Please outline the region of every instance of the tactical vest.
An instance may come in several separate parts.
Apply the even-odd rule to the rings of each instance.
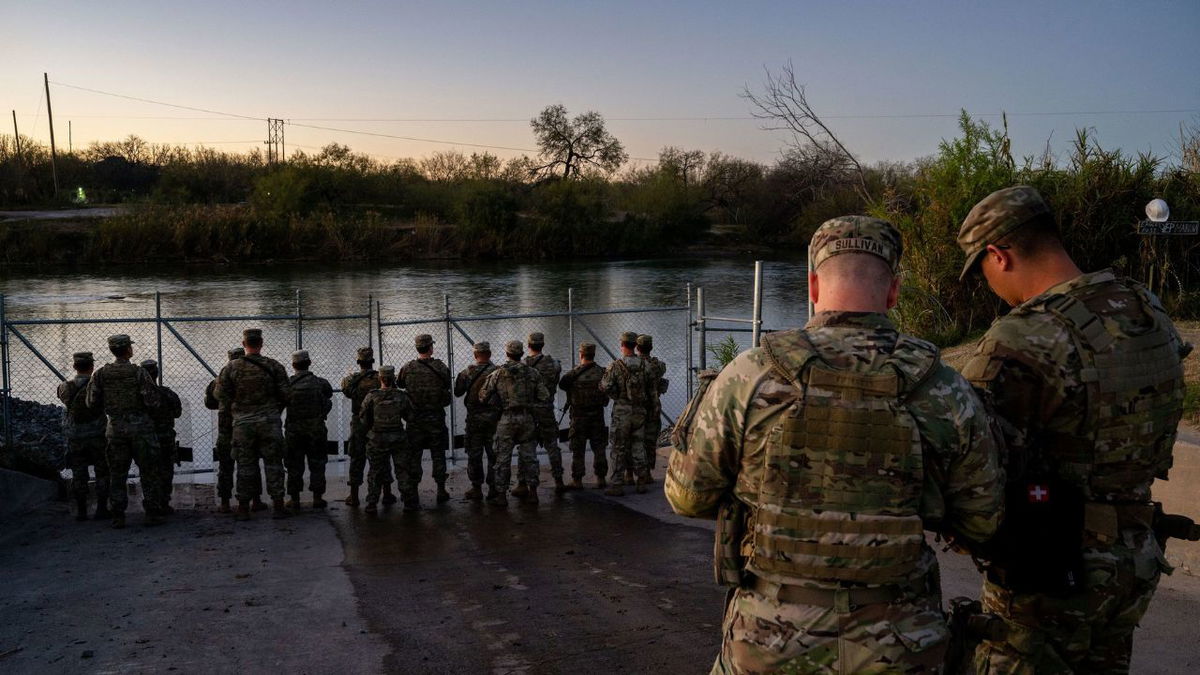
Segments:
[[[524,365],[519,362],[508,362],[500,367],[500,372],[496,374],[497,379],[496,388],[500,395],[505,409],[529,407],[537,403],[537,395],[536,382],[532,377],[540,377],[534,372],[527,371]]]
[[[276,384],[269,370],[268,364],[260,358],[255,360],[250,355],[239,358],[234,364],[233,378],[236,384],[235,395],[233,403],[239,409],[246,409],[257,408],[278,403],[276,396]]]
[[[561,373],[561,366],[554,358],[544,354],[526,357],[523,362],[538,373],[542,380],[548,391],[552,392],[556,391],[559,377]],[[552,401],[545,404],[552,405]]]
[[[344,392],[351,398],[351,411],[353,415],[358,415],[361,410],[362,403],[370,392],[380,387],[378,372],[374,370],[368,370],[351,374],[344,380],[343,387]]]
[[[496,365],[490,364],[476,365],[476,369],[471,376],[473,379],[470,384],[464,398],[465,407],[470,410],[476,411],[493,409],[494,410],[498,407],[495,401],[484,402],[479,400],[479,394],[485,382],[492,372],[496,369]]]
[[[683,411],[671,429],[671,441],[673,449],[680,452],[687,453],[687,440],[694,420],[704,396],[719,374],[720,370],[710,369],[704,369],[697,374],[697,390],[688,401]]]
[[[298,374],[291,382],[287,413],[289,419],[299,420],[316,419],[324,419],[326,415],[326,399],[321,380],[310,372]]]
[[[91,377],[87,375],[76,375],[73,379],[66,382],[69,398],[66,407],[67,421],[75,427],[82,427],[88,424],[102,419],[104,415],[102,411],[94,410],[86,405],[86,389]]]
[[[793,578],[894,585],[910,579],[922,557],[924,539],[919,507],[924,473],[922,445],[915,420],[906,407],[908,396],[939,364],[936,346],[903,336],[891,355],[871,371],[851,372],[834,368],[822,361],[803,330],[765,335],[762,345],[773,366],[799,389],[800,397],[769,435],[765,471],[751,522],[753,547],[747,563],[748,572],[781,583]]]
[[[1156,477],[1165,478],[1170,467],[1177,426],[1181,418],[1184,389],[1182,363],[1163,313],[1155,310],[1153,298],[1137,284],[1132,289],[1108,282],[1047,298],[1041,306],[1059,318],[1068,328],[1082,363],[1081,378],[1087,399],[1085,416],[1072,431],[1056,430],[1045,442],[1060,472],[1085,477],[1088,496],[1101,501],[1132,499],[1131,490],[1146,489]],[[1115,320],[1103,318],[1107,309],[1135,301],[1153,325],[1149,331],[1135,335],[1125,332]]]
[[[568,392],[568,401],[573,411],[584,411],[602,409],[607,403],[608,397],[600,388],[599,384],[603,376],[603,369],[593,363],[578,370]]]
[[[175,421],[182,413],[182,402],[174,391],[164,386],[159,386],[160,406],[149,413],[157,431],[163,432],[174,431]]]
[[[145,407],[141,395],[141,387],[138,376],[141,367],[131,363],[113,362],[102,367],[97,373],[101,378],[103,390],[103,408],[106,415],[112,416],[144,411]]]
[[[374,401],[372,415],[372,432],[395,432],[404,430],[404,414],[409,407],[403,393],[395,389],[379,390],[374,394]]]
[[[644,358],[647,366],[647,404],[651,409],[655,409],[661,405],[660,399],[661,395],[659,390],[660,384],[666,372],[666,366],[662,361],[652,356],[648,356]]]
[[[622,399],[636,406],[645,406],[649,400],[650,377],[646,362],[639,358],[635,359],[635,365],[631,365],[623,358],[613,362],[614,367],[618,368],[622,380],[621,395]]]
[[[450,403],[449,388],[449,372],[443,373],[444,366],[440,361],[428,360],[413,360],[404,368],[403,381],[403,386],[416,408],[425,409],[442,408]]]

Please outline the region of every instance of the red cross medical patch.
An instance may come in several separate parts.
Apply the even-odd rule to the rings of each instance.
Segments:
[[[1048,486],[1041,484],[1030,484],[1028,487],[1028,499],[1030,503],[1044,503],[1049,501],[1050,495]]]

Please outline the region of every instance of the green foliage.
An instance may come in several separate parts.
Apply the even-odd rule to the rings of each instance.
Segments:
[[[741,350],[740,346],[732,336],[727,336],[724,340],[706,346],[706,350],[717,360],[722,369],[730,363],[737,357]]]
[[[312,200],[309,190],[311,180],[297,167],[288,166],[259,177],[254,181],[254,188],[250,201],[257,213],[267,220],[280,220],[288,216],[301,213]]]

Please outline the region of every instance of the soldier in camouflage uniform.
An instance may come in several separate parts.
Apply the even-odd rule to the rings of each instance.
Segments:
[[[322,498],[326,488],[325,466],[327,461],[327,434],[326,419],[332,408],[332,388],[330,382],[310,372],[311,358],[306,349],[292,353],[292,365],[295,373],[289,380],[289,388],[285,431],[286,451],[287,491],[290,496],[289,509],[300,509],[300,494],[304,485],[303,477],[306,463],[309,473],[309,488],[313,495],[313,509],[322,509],[328,505]]]
[[[487,503],[502,507],[507,505],[506,493],[510,483],[513,447],[518,445],[518,452],[527,458],[524,462],[518,461],[518,471],[529,471],[531,467],[537,467],[536,454],[536,426],[532,408],[551,399],[541,376],[535,370],[521,362],[523,347],[518,340],[506,342],[507,362],[489,375],[479,391],[480,401],[488,401],[494,396],[499,398],[503,412],[497,426],[495,441],[495,493],[489,496]],[[528,487],[528,493],[524,500],[535,505],[538,501],[537,490],[539,478],[535,471],[523,477]]]
[[[243,331],[244,356],[227,364],[220,372],[215,393],[218,399],[230,406],[233,418],[232,446],[237,466],[237,496],[239,503],[236,514],[238,520],[247,520],[250,516],[249,501],[258,491],[261,479],[258,459],[262,460],[268,494],[272,497],[274,518],[282,518],[291,515],[284,502],[284,472],[283,461],[285,449],[282,433],[281,413],[288,402],[288,377],[284,368],[279,362],[261,354],[263,339],[261,329],[249,328]]]
[[[662,428],[662,417],[661,396],[667,392],[669,382],[665,376],[667,371],[666,365],[656,357],[652,356],[653,344],[652,336],[643,334],[638,336],[636,341],[638,355],[646,361],[648,367],[652,385],[648,392],[648,401],[643,430],[643,439],[646,457],[647,475],[652,477],[651,473],[656,464],[658,441]]]
[[[359,490],[362,483],[366,461],[366,433],[360,418],[361,405],[368,393],[379,387],[378,372],[373,368],[374,360],[372,347],[362,347],[357,350],[357,363],[359,370],[344,377],[341,382],[341,390],[344,396],[351,400],[351,408],[350,437],[348,443],[348,453],[350,457],[349,478],[350,493],[344,502],[348,505],[356,507],[359,503]],[[395,498],[391,491],[391,475],[390,470],[383,487],[384,493],[383,500],[384,504],[395,503]]]
[[[414,407],[414,414],[408,426],[408,442],[406,450],[401,454],[403,468],[397,467],[397,474],[405,475],[401,487],[406,505],[414,508],[419,504],[418,487],[422,476],[421,455],[427,447],[430,452],[433,476],[437,485],[437,503],[444,503],[451,498],[445,487],[447,477],[446,456],[449,440],[444,408],[452,403],[451,377],[448,367],[441,360],[432,357],[434,340],[429,334],[420,334],[414,339],[418,357],[402,367],[398,374],[398,385],[408,393]]]
[[[489,342],[481,342],[474,345],[474,355],[476,362],[458,374],[455,381],[454,396],[463,398],[467,414],[465,424],[465,442],[468,476],[473,486],[464,496],[467,500],[479,501],[483,498],[482,485],[486,481],[489,497],[494,491],[494,439],[498,422],[502,411],[495,395],[486,401],[479,400],[479,393],[487,376],[497,368],[491,361],[491,350]],[[484,462],[485,452],[487,465],[485,469]]]
[[[131,362],[133,341],[127,335],[119,334],[108,337],[108,347],[117,360],[102,367],[94,373],[86,388],[86,403],[89,408],[102,409],[108,417],[106,453],[110,480],[109,494],[113,528],[124,528],[128,498],[127,483],[131,463],[136,462],[140,475],[147,526],[164,523],[165,495],[158,466],[160,461],[158,443],[150,413],[160,405],[161,395],[153,380],[145,370]]]
[[[611,422],[610,445],[610,462],[612,470],[611,486],[605,491],[605,495],[620,496],[624,494],[623,487],[627,479],[627,471],[631,471],[636,481],[636,492],[646,493],[646,485],[650,483],[646,462],[643,435],[647,407],[653,382],[646,361],[635,354],[637,334],[632,332],[623,332],[620,336],[621,359],[613,362],[603,375],[600,387],[614,402]]]
[[[414,409],[410,398],[405,392],[397,388],[395,368],[391,366],[381,366],[379,372],[380,388],[369,393],[363,402],[361,413],[363,427],[367,434],[368,485],[365,512],[376,513],[382,485],[391,480],[391,466],[405,451],[407,444],[405,425],[413,419]],[[405,510],[417,509],[418,503],[405,497]],[[404,474],[399,473],[403,490]]]
[[[1152,530],[1155,509],[1150,500],[1154,478],[1167,479],[1184,390],[1180,360],[1188,351],[1157,298],[1138,283],[1117,278],[1110,270],[1082,274],[1062,245],[1049,208],[1033,188],[1020,186],[992,193],[973,208],[961,226],[957,241],[967,255],[963,278],[976,269],[1012,310],[992,325],[962,373],[992,401],[1008,443],[1008,516],[987,557],[992,559],[982,593],[983,608],[1005,618],[1008,640],[983,643],[976,653],[977,670],[992,673],[1128,673],[1133,631],[1151,600],[1161,572],[1170,570]]]
[[[106,419],[102,410],[88,408],[86,398],[86,389],[94,368],[94,359],[91,352],[77,352],[73,356],[74,377],[61,383],[57,389],[57,396],[64,406],[64,431],[67,439],[70,465],[72,472],[72,492],[76,500],[78,521],[87,520],[88,500],[89,466],[93,466],[95,473],[97,506],[94,518],[98,520],[110,517],[108,506],[109,484],[108,466],[105,454],[105,433]]]
[[[215,378],[206,386],[205,397],[205,407],[217,411],[217,438],[214,450],[214,459],[217,463],[217,490],[219,501],[218,513],[231,513],[230,500],[233,494],[235,470],[235,462],[232,451],[232,416],[228,404],[220,402],[216,397],[217,378]],[[260,511],[266,508],[261,499],[262,486],[260,481],[258,495],[251,500],[251,511]],[[227,352],[228,361],[233,361],[245,355],[245,351],[241,346]]]
[[[564,471],[561,450],[558,441],[558,423],[555,416],[554,397],[562,371],[561,363],[543,352],[545,341],[543,332],[533,332],[528,335],[527,344],[530,353],[522,360],[525,364],[533,368],[542,376],[544,385],[551,395],[548,401],[535,407],[534,414],[537,429],[538,441],[546,451],[555,483],[556,492],[561,493],[564,489],[563,477]],[[512,494],[522,498],[526,485],[520,481]],[[532,471],[540,471],[535,466]]]
[[[170,501],[173,492],[174,471],[177,460],[177,447],[175,425],[175,420],[182,416],[182,404],[178,395],[171,388],[157,384],[161,399],[160,406],[151,412],[151,418],[154,424],[159,447],[159,462],[160,481],[164,490],[164,513],[168,515],[175,513]],[[146,359],[139,364],[150,376],[152,380],[159,381],[159,365],[154,359]]]
[[[900,234],[887,222],[858,215],[827,220],[816,232],[809,248],[814,254],[808,285],[817,310],[804,329],[773,333],[732,361],[686,409],[674,431],[665,491],[672,508],[682,516],[718,518],[716,569],[718,580],[737,587],[728,601],[723,628],[724,642],[713,673],[905,673],[939,672],[950,635],[941,608],[937,561],[922,532],[929,528],[963,543],[989,539],[1002,519],[1001,473],[996,439],[982,404],[964,378],[942,363],[934,345],[899,334],[884,312],[894,304],[900,287],[895,273],[901,251]]]
[[[572,457],[571,469],[572,477],[571,489],[581,489],[586,466],[585,457],[586,447],[590,443],[593,456],[593,468],[598,488],[605,489],[608,464],[606,456],[608,429],[605,423],[604,410],[608,404],[609,398],[599,387],[605,370],[595,363],[596,344],[588,342],[582,342],[579,350],[580,364],[561,377],[559,387],[567,394],[567,404],[570,414],[569,447]]]

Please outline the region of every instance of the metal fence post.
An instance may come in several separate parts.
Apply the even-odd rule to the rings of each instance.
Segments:
[[[573,288],[568,288],[567,296],[568,314],[568,330],[570,345],[570,355],[572,368],[576,365],[576,357],[575,326],[573,306]]]
[[[296,313],[296,350],[303,350],[303,331],[302,324],[303,320],[302,303],[302,293],[301,289],[296,289],[295,295]]]
[[[372,320],[372,313],[374,309],[373,294],[368,294],[367,311],[367,320],[366,320],[368,339],[367,347],[370,348],[374,346],[373,343],[374,332]]]
[[[702,371],[706,369],[706,339],[705,308],[704,291],[703,287],[697,287],[697,300],[696,304],[697,310],[697,327],[699,335],[698,367]]]
[[[450,304],[448,294],[444,294],[444,309],[446,342],[447,364],[451,380],[454,378],[455,369],[454,360],[453,333],[451,329],[451,321]],[[450,423],[448,437],[451,461],[456,463],[456,453],[454,441],[456,426],[456,407],[452,395],[450,406]]]
[[[806,311],[805,324],[812,317],[814,310],[814,304],[812,298],[811,290],[808,283],[809,276],[813,274],[813,259],[811,245],[807,250],[807,257],[805,283],[807,300],[806,305]]]
[[[12,423],[10,403],[11,393],[9,366],[9,343],[5,296],[0,293],[0,386],[3,390],[3,398],[0,404],[0,419],[3,423],[3,430],[6,447],[12,448]]]
[[[693,373],[692,312],[693,306],[692,301],[691,282],[686,284],[687,306],[685,325],[686,353],[686,386],[687,398],[690,399],[693,392]]]
[[[155,291],[156,332],[158,372],[158,384],[162,386],[164,379],[165,364],[163,362],[163,339],[162,334],[163,320],[161,308],[161,295],[159,291]]]
[[[384,348],[382,318],[381,301],[376,300],[376,326],[378,349],[377,362],[380,366],[384,364]]]
[[[763,265],[762,261],[755,261],[753,296],[751,347],[758,347],[762,321],[762,287]]]

